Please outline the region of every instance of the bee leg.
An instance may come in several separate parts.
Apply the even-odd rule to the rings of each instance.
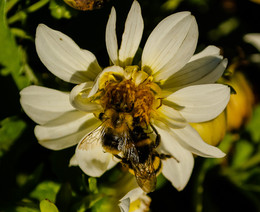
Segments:
[[[178,159],[171,155],[165,154],[159,154],[158,152],[158,157],[163,160],[165,160],[171,158],[175,159],[178,164],[180,161]]]
[[[116,158],[122,160],[123,158],[118,155],[114,154],[113,154]]]
[[[154,148],[158,147],[161,141],[161,136],[160,135],[154,126],[152,124],[150,125],[154,132],[155,132],[156,136],[154,147]]]

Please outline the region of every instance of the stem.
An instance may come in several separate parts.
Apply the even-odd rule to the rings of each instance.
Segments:
[[[30,13],[34,12],[38,10],[42,7],[46,5],[49,1],[50,0],[41,0],[30,6],[24,10],[22,10],[18,12],[12,16],[8,19],[8,24],[11,24],[24,19],[28,16],[27,15],[26,13]]]
[[[17,2],[21,1],[19,0],[10,0],[6,2],[6,6],[5,11],[7,14],[17,3]]]

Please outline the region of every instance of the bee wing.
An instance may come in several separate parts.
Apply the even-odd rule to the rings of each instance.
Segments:
[[[113,155],[104,151],[102,144],[102,136],[105,131],[105,127],[101,125],[93,131],[85,136],[77,146],[75,155],[79,166],[87,175],[95,177],[99,177],[106,171],[111,168],[119,162],[115,160],[113,160]]]
[[[147,172],[143,172],[137,171],[135,169],[135,174],[136,180],[138,184],[142,189],[144,192],[148,193],[154,191],[156,187],[157,179],[155,172],[152,172],[148,174]]]
[[[100,126],[96,128],[96,129],[89,133],[84,137],[82,139],[78,145],[78,148],[82,150],[87,150],[89,146],[89,144],[92,144],[97,143],[95,144],[101,143],[101,139],[103,134],[104,134],[104,128],[101,124]]]
[[[150,157],[143,163],[132,163],[132,166],[135,174],[136,180],[138,184],[143,190],[144,191],[148,193],[154,191],[156,186],[157,181],[156,172],[154,168],[153,163],[152,157]]]

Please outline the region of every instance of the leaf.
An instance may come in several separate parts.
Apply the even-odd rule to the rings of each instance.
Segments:
[[[26,126],[26,123],[23,121],[15,117],[10,117],[5,119],[0,122],[0,157],[3,156],[3,155],[11,146],[20,136],[24,130]]]
[[[58,212],[58,210],[54,203],[53,203],[50,201],[46,199],[44,201],[43,199],[40,203],[40,211],[43,212]]]
[[[61,211],[66,212],[64,211],[69,211],[69,206],[71,202],[72,198],[72,189],[70,184],[68,183],[64,183],[66,184],[62,184],[62,185],[58,192],[56,196],[56,202],[55,202],[57,206],[58,206]]]
[[[72,13],[70,8],[63,2],[61,1],[51,0],[50,2],[49,9],[51,10],[51,14],[54,18],[59,19],[63,18],[70,19],[72,15],[71,13]]]
[[[24,54],[21,50],[22,48],[17,45],[15,38],[8,26],[7,24],[6,17],[5,8],[6,4],[6,0],[1,0],[0,3],[0,47],[1,51],[0,58],[0,65],[4,67],[0,74],[3,75],[11,74],[19,90],[31,84],[31,81],[35,80],[30,78],[33,74],[28,75],[25,69],[26,65],[24,59]]]
[[[45,181],[37,185],[37,187],[30,193],[30,197],[37,199],[40,201],[44,199],[48,199],[53,202],[55,202],[56,196],[60,188],[60,184],[59,184],[55,182],[49,181]]]
[[[97,193],[98,193],[97,181],[96,178],[92,177],[90,177],[88,178],[89,188],[90,192],[92,192],[96,194]]]
[[[251,137],[254,142],[260,142],[260,132],[259,128],[260,124],[260,105],[259,105],[254,109],[251,121],[249,122],[246,128],[246,130],[250,133]]]
[[[240,167],[247,161],[252,154],[254,150],[253,144],[245,140],[239,140],[241,141],[237,141],[235,148],[235,153],[233,157],[233,159],[232,166],[235,167],[239,168]]]

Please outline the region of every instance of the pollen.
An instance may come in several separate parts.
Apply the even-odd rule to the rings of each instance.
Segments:
[[[142,125],[146,125],[149,124],[150,120],[151,113],[154,107],[155,98],[155,94],[151,88],[154,87],[150,81],[145,81],[137,85],[134,83],[133,79],[124,79],[118,82],[111,82],[107,83],[103,90],[103,94],[100,99],[100,103],[104,110],[105,111],[109,109],[113,109],[120,113],[126,113],[131,115],[135,119]]]

